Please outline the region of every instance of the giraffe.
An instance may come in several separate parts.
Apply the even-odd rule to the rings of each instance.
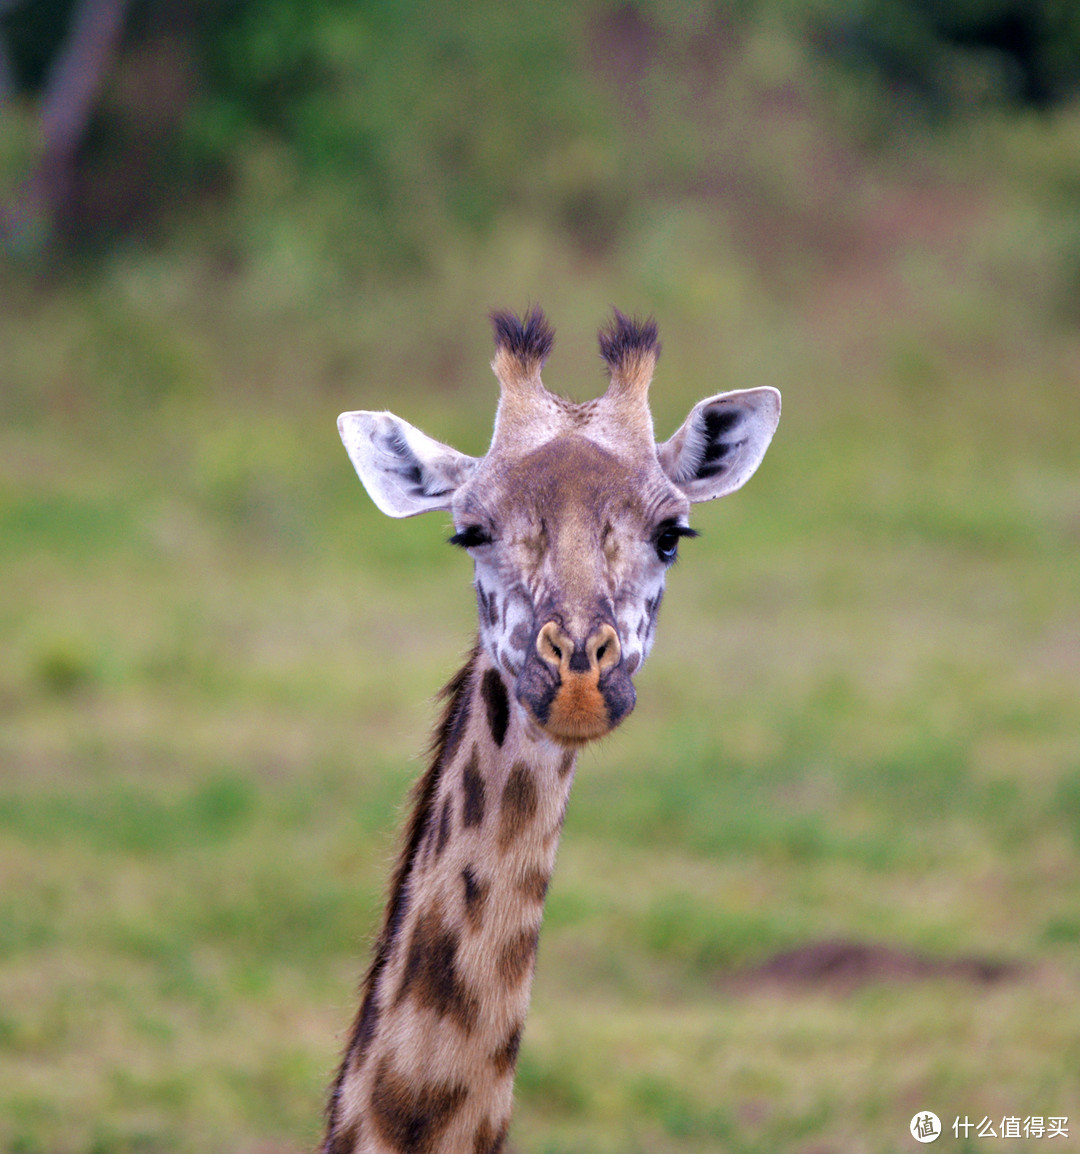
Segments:
[[[443,690],[445,708],[436,729],[429,768],[418,780],[372,961],[362,984],[360,1004],[329,1099],[323,1154],[492,1154],[505,1150],[516,1062],[528,1005],[542,914],[580,747],[614,729],[635,707],[634,678],[652,644],[666,576],[682,538],[697,536],[687,523],[690,504],[727,495],[748,480],[760,463],[780,418],[780,393],[768,387],[725,393],[699,401],[670,441],[655,444],[647,394],[660,349],[656,325],[615,312],[598,337],[610,381],[604,396],[579,404],[548,392],[539,376],[555,336],[540,308],[522,316],[495,311],[493,370],[501,387],[493,436],[487,455],[475,459],[439,442],[389,412],[342,413],[338,428],[355,469],[378,509],[394,518],[441,510],[453,516],[452,544],[467,550],[473,561],[480,630],[468,661]]]

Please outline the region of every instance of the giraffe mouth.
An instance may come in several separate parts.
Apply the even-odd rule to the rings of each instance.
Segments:
[[[565,741],[584,742],[604,736],[614,727],[609,716],[606,701],[600,689],[598,676],[578,675],[563,679],[553,698],[546,723],[543,728],[552,736]]]
[[[605,736],[617,727],[634,707],[636,696],[629,674],[620,666],[598,677],[595,671],[579,674],[564,674],[558,679],[545,675],[542,669],[528,663],[517,681],[516,696],[546,736],[563,744],[577,746]]]

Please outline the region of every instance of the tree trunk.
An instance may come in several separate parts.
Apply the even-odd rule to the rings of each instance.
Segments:
[[[68,35],[48,74],[40,103],[39,121],[42,152],[39,161],[0,220],[0,228],[17,248],[47,239],[51,223],[62,210],[70,192],[77,155],[119,41],[129,0],[81,0],[75,11]]]

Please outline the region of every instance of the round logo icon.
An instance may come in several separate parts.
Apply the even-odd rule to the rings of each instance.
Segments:
[[[920,1143],[928,1143],[936,1141],[941,1135],[941,1127],[940,1120],[937,1115],[929,1111],[920,1111],[911,1119],[910,1130],[912,1137]]]

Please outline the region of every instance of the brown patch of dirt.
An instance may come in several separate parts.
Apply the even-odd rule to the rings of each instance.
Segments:
[[[883,945],[836,939],[811,943],[774,955],[758,965],[734,976],[730,982],[738,992],[752,992],[763,989],[821,989],[832,992],[846,993],[873,982],[907,982],[921,980],[952,979],[975,985],[994,985],[1020,978],[1026,970],[1021,964],[972,956],[938,958]]]

